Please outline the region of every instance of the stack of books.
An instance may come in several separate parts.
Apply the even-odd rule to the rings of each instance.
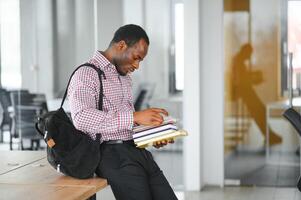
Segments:
[[[155,142],[165,140],[169,140],[174,139],[180,136],[186,136],[187,132],[183,130],[178,130],[175,119],[171,117],[166,117],[165,116],[164,121],[161,125],[155,126],[146,126],[142,125],[134,127],[133,132],[134,130],[133,138],[135,143],[137,147],[139,147],[143,148],[154,144]]]

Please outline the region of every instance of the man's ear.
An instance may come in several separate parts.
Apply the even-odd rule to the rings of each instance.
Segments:
[[[126,49],[127,47],[127,45],[124,40],[122,40],[118,42],[117,45],[118,50],[121,50],[122,51]]]

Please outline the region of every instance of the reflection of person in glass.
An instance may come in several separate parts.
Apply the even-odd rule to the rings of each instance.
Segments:
[[[264,137],[265,137],[266,123],[266,113],[265,106],[257,94],[252,85],[260,84],[263,80],[261,71],[254,71],[247,67],[246,62],[250,60],[253,49],[251,45],[247,43],[243,45],[238,53],[234,56],[233,61],[233,94],[234,100],[238,100],[240,98],[246,106],[250,115],[255,121]],[[270,136],[269,140],[270,144],[278,144],[282,142],[282,138],[270,129]]]

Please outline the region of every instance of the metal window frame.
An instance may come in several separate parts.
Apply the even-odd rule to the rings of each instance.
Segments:
[[[175,8],[175,4],[181,3],[185,4],[183,0],[171,0],[170,8],[171,12],[170,17],[170,22],[171,26],[170,31],[171,29],[170,36],[169,55],[169,93],[172,94],[178,94],[182,93],[182,90],[178,90],[176,87],[176,71],[175,52]]]
[[[281,11],[280,9],[281,15],[281,61],[281,67],[280,71],[281,75],[281,89],[280,93],[282,97],[285,96],[289,89],[288,76],[289,69],[288,62],[288,58],[289,54],[288,49],[288,2],[291,1],[301,1],[301,0],[285,0],[281,1]]]
[[[280,46],[281,52],[281,67],[280,71],[281,75],[281,96],[284,96],[286,91],[288,90],[288,77],[287,79],[288,73],[288,67],[287,63],[288,51],[288,8],[288,1],[290,0],[284,0],[286,1],[281,1],[281,11],[280,9],[281,15],[281,31],[281,48]]]

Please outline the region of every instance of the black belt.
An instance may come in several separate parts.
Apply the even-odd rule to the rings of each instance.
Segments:
[[[135,144],[133,140],[129,140],[125,141],[121,140],[108,140],[110,141],[105,141],[102,143],[110,145],[119,144],[126,144],[130,145],[135,146]]]

